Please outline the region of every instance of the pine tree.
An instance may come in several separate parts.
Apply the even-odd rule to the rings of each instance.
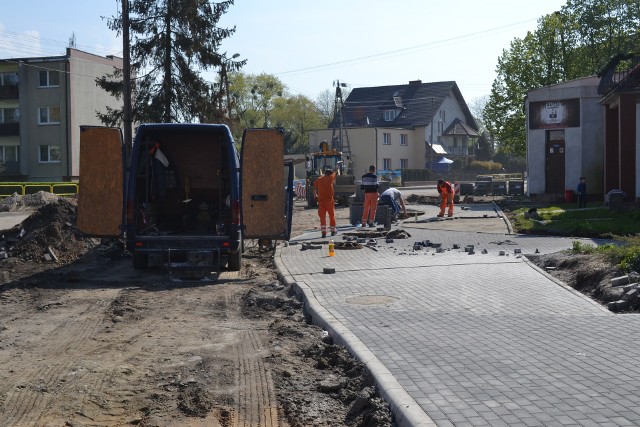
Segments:
[[[219,49],[223,40],[234,34],[235,28],[222,28],[218,26],[219,20],[235,1],[231,0],[214,3],[208,0],[130,0],[129,12],[131,46],[132,92],[133,101],[132,118],[134,122],[183,122],[221,118],[228,115],[222,102],[226,97],[226,72],[239,70],[247,61],[238,59],[237,53],[230,57]],[[112,74],[96,79],[97,85],[119,99],[123,93],[122,70],[115,70]],[[97,113],[103,124],[114,126],[122,123],[122,110],[108,109],[106,113]],[[109,28],[122,34],[122,13],[107,20]],[[201,72],[215,69],[219,77],[216,83],[205,81]]]

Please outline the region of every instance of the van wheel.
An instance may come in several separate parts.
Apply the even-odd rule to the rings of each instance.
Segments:
[[[239,247],[239,250],[235,253],[231,253],[228,255],[227,268],[228,271],[240,271],[242,262],[242,251]]]
[[[147,269],[148,267],[148,263],[149,259],[148,254],[134,252],[133,255],[133,268],[136,269]]]

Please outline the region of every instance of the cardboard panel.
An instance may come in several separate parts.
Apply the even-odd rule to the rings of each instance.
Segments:
[[[121,131],[117,128],[89,127],[81,127],[80,142],[80,173],[77,224],[78,228],[84,233],[97,236],[117,236],[121,234],[120,226],[122,222],[123,212],[123,143]]]
[[[283,172],[284,152],[284,136],[282,131],[278,129],[250,129],[245,131],[243,137],[241,161],[242,187],[242,220],[245,227],[243,234],[245,238],[281,238],[287,235],[287,219],[285,215],[285,181]]]

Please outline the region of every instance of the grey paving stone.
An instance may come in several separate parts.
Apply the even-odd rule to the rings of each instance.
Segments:
[[[637,359],[640,349],[637,331],[640,327],[640,316],[614,315],[590,300],[560,285],[512,254],[514,247],[521,248],[523,253],[547,253],[570,248],[574,239],[440,230],[405,224],[413,238],[388,244],[379,239],[379,252],[367,250],[337,251],[336,256],[328,259],[323,251],[301,251],[294,245],[278,249],[276,257],[284,275],[304,285],[311,297],[328,312],[331,321],[347,330],[375,356],[437,425],[452,425],[453,420],[471,425],[517,425],[640,425],[640,388],[637,384],[640,368]],[[474,245],[477,255],[469,256],[461,251],[448,251],[435,255],[433,250],[416,255],[398,255],[402,250],[409,254],[413,241],[428,240],[442,242],[443,247]],[[351,302],[353,298],[366,295],[387,296],[389,303],[365,305]],[[322,267],[336,268],[335,275],[322,275]],[[510,256],[498,256],[497,249],[505,249]],[[488,255],[479,254],[480,249],[488,249]],[[583,243],[599,243],[582,238]]]

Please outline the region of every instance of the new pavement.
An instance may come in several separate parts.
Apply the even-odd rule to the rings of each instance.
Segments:
[[[432,221],[438,211],[432,206],[421,206],[426,215],[405,222],[399,227],[411,234],[410,238],[386,243],[384,238],[377,238],[375,248],[337,249],[335,257],[329,257],[326,243],[319,249],[303,249],[302,242],[323,242],[318,233],[309,232],[276,252],[276,262],[283,276],[301,292],[314,321],[328,330],[336,342],[344,345],[371,369],[381,393],[390,404],[399,426],[611,426],[640,425],[640,362],[640,317],[636,315],[616,315],[533,266],[522,254],[547,253],[570,248],[574,239],[511,235],[500,211],[490,203],[462,211],[457,206],[455,220]],[[364,230],[344,227],[335,240],[342,243],[344,233]]]

